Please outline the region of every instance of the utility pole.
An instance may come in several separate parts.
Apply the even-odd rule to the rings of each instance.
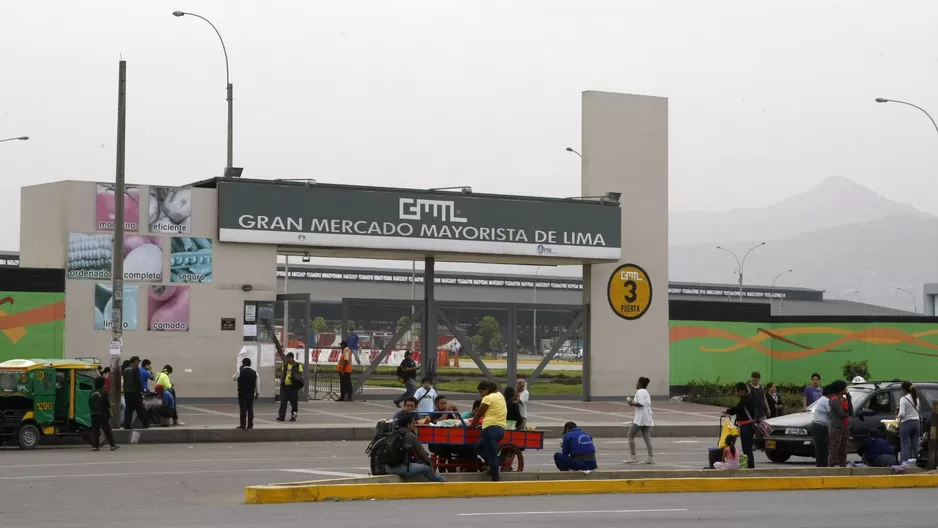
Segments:
[[[117,409],[110,418],[112,427],[118,427],[120,423],[121,384],[122,378],[121,363],[123,324],[123,261],[125,221],[125,148],[126,126],[126,61],[120,60],[119,66],[118,106],[117,119],[115,201],[115,226],[113,238],[112,266],[112,298],[111,327],[112,333],[109,354],[112,377],[109,396],[112,409]]]

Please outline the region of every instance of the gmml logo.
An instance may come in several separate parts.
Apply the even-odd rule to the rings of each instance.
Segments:
[[[424,215],[428,215],[433,218],[446,222],[457,223],[467,223],[467,218],[457,216],[457,212],[455,202],[451,201],[437,200],[430,200],[410,198],[401,198],[399,204],[399,218],[402,220],[409,220],[422,221]]]

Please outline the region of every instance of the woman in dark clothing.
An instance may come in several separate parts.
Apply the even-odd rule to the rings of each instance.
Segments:
[[[754,401],[748,390],[746,383],[740,382],[736,384],[735,392],[739,400],[737,405],[724,411],[726,415],[735,416],[735,422],[740,432],[739,437],[744,454],[746,454],[748,459],[747,467],[751,469],[755,468],[753,449],[753,440],[755,432],[753,417],[756,413]]]
[[[849,425],[849,418],[854,412],[850,395],[847,391],[847,383],[842,380],[836,380],[829,386],[830,404],[828,427],[828,467],[845,467],[847,460],[847,448]]]
[[[782,415],[783,407],[783,402],[775,384],[771,382],[766,385],[766,398],[769,405],[769,418],[775,418]]]
[[[523,417],[521,416],[520,409],[517,399],[515,388],[511,387],[504,388],[503,395],[506,403],[507,411],[506,420],[515,422],[517,428],[518,425],[522,423]]]

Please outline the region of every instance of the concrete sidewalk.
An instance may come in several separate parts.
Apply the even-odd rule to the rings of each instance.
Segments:
[[[140,432],[139,443],[260,442],[370,440],[373,436],[373,426],[380,420],[389,418],[398,410],[392,403],[384,401],[366,401],[344,402],[320,401],[300,403],[298,422],[276,422],[279,404],[261,401],[255,405],[255,429],[248,431],[237,430],[239,415],[238,406],[228,403],[221,404],[179,405],[179,416],[184,426],[151,428]],[[574,421],[597,438],[621,437],[625,435],[625,423],[630,422],[634,413],[625,403],[553,401],[532,401],[528,403],[528,416],[530,425],[545,432],[548,437],[560,437],[564,422]],[[654,403],[655,422],[654,437],[718,437],[720,408],[680,402],[663,401]],[[130,431],[118,431],[118,442],[130,442]],[[461,410],[470,410],[471,401],[452,401]]]

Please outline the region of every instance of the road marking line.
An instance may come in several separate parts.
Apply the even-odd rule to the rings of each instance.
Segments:
[[[116,465],[126,465],[130,464],[138,466],[148,464],[161,465],[165,465],[165,461],[148,461],[144,459],[138,460],[112,461],[77,462],[73,463],[58,463],[15,465],[8,465],[0,466],[0,469],[18,469],[52,467],[70,467],[93,466]],[[282,456],[277,457],[253,457],[244,458],[240,457],[226,458],[175,459],[171,461],[175,463],[206,463],[242,461],[260,461],[283,460]],[[322,457],[303,457],[303,461],[314,460],[341,460],[345,459],[356,460],[361,460],[362,456],[324,456]]]
[[[456,516],[480,517],[481,516],[507,516],[530,515],[550,515],[583,514],[627,513],[662,513],[685,512],[689,509],[635,509],[633,510],[605,510],[557,511],[542,511],[520,512],[503,512],[481,513],[460,513]]]
[[[46,479],[69,478],[121,477],[136,476],[173,475],[208,474],[225,473],[256,473],[265,472],[274,473],[282,471],[292,471],[289,469],[267,468],[258,468],[256,469],[229,469],[207,470],[194,470],[151,472],[102,473],[94,474],[70,474],[48,475],[37,475],[4,477],[0,477],[0,481],[5,480],[25,480]],[[354,475],[358,477],[363,475]]]
[[[376,420],[367,418],[360,418],[352,414],[346,414],[336,413],[312,409],[311,411],[316,414],[325,415],[334,417],[338,417],[347,419],[356,420],[363,423],[367,423],[373,426],[376,424]],[[392,414],[389,418],[394,415]]]
[[[527,404],[528,407],[535,406],[543,406],[555,408],[570,411],[580,412],[592,414],[610,415],[612,413],[572,407],[560,405],[546,403],[541,401],[529,401]]]
[[[240,415],[232,413],[226,413],[205,408],[201,407],[197,407],[189,405],[183,405],[181,404],[177,407],[184,409],[195,410],[207,414],[218,416],[228,417],[229,418],[240,419]],[[275,422],[258,418],[254,418],[256,423],[274,424]]]
[[[352,478],[363,478],[369,475],[329,471],[306,469],[284,469],[280,471],[295,473],[313,474],[325,476],[345,477]]]

